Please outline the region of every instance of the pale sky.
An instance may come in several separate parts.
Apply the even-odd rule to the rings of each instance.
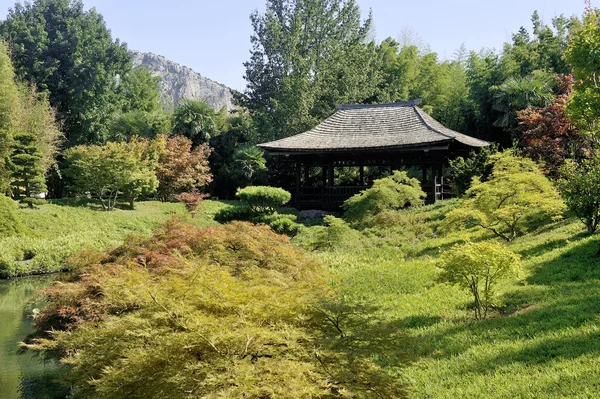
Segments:
[[[169,1],[151,0],[83,0],[87,8],[95,7],[104,17],[105,21],[113,36],[127,43],[129,48],[162,55],[173,61],[191,68],[202,75],[240,91],[245,87],[243,62],[249,59],[251,27],[249,16],[254,9],[264,10],[266,0],[173,0]],[[403,31],[411,30],[443,58],[449,58],[463,44],[470,50],[479,50],[485,47],[499,49],[522,25],[531,32],[530,16],[536,9],[544,21],[550,23],[552,18],[560,14],[581,16],[585,7],[584,0],[458,0],[454,1],[432,0],[411,1],[405,0],[357,0],[364,17],[372,8],[378,42],[390,36],[397,39]],[[4,19],[8,9],[15,4],[15,0],[0,0],[0,17]],[[597,7],[600,0],[592,4]]]

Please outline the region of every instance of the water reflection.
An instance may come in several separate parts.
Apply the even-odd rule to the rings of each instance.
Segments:
[[[0,399],[53,399],[64,398],[66,394],[65,389],[58,383],[57,378],[59,370],[57,364],[44,362],[38,357],[31,353],[19,354],[19,348],[17,344],[32,332],[32,320],[29,316],[35,308],[42,305],[35,302],[35,293],[40,289],[50,284],[55,280],[52,276],[19,279],[13,280],[0,280]]]

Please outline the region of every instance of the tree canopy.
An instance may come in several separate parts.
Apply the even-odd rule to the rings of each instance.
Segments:
[[[361,103],[374,95],[376,82],[375,45],[367,42],[372,19],[361,22],[360,9],[354,0],[267,0],[265,13],[255,12],[250,16],[254,32],[251,38],[252,47],[250,60],[245,63],[247,87],[241,98],[241,103],[249,109],[264,140],[293,135],[313,126],[330,114],[337,103]]]
[[[125,45],[113,39],[102,17],[94,8],[86,10],[81,0],[37,0],[23,4],[17,3],[9,12],[6,20],[0,23],[0,33],[5,41],[10,44],[18,77],[35,86],[43,93],[47,94],[51,105],[56,108],[58,118],[62,123],[68,142],[73,145],[87,143],[102,143],[108,139],[108,122],[120,104],[116,90],[119,78],[127,75],[131,68],[131,61]]]

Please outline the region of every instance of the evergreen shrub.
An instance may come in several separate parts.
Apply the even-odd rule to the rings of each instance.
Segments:
[[[252,209],[255,213],[265,214],[274,213],[277,207],[279,207],[290,201],[291,197],[291,194],[285,190],[280,188],[265,186],[249,186],[247,187],[238,189],[236,195],[240,200],[246,202]]]

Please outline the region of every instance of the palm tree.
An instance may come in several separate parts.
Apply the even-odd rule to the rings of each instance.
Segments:
[[[516,117],[518,111],[531,107],[538,107],[547,105],[554,100],[554,95],[553,90],[556,82],[553,76],[541,71],[537,71],[532,74],[524,77],[518,76],[511,77],[505,80],[501,85],[492,87],[493,95],[493,109],[503,114],[496,121],[494,125],[501,127],[512,134],[516,134]]]
[[[218,132],[216,121],[217,114],[213,108],[203,101],[189,100],[184,100],[174,109],[173,120],[173,133],[177,135],[182,135],[187,137],[192,140],[194,147],[209,141],[211,137],[215,136]]]

